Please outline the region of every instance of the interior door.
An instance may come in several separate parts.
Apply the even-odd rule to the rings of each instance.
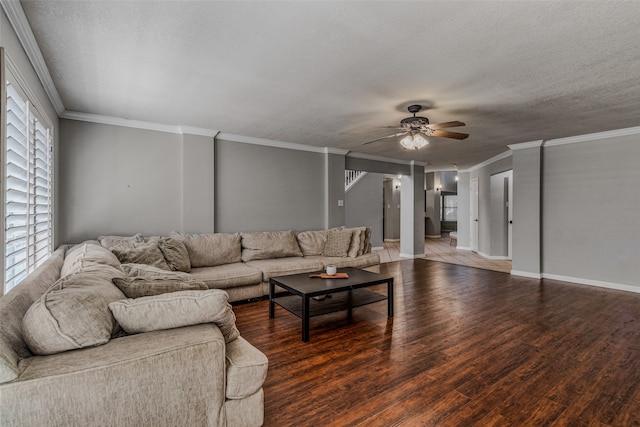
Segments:
[[[479,179],[475,178],[470,181],[470,249],[475,252],[479,251],[478,250],[478,201],[479,193],[478,184],[478,180]]]

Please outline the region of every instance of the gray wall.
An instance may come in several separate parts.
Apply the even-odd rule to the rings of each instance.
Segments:
[[[165,234],[172,230],[182,230],[181,208],[182,204],[182,137],[177,134],[69,120],[60,120],[59,205],[57,224],[62,242],[77,242],[104,234],[116,234],[129,235],[140,232],[146,235]]]
[[[367,173],[364,177],[355,184],[346,194],[345,204],[346,218],[345,225],[348,227],[369,226],[372,230],[371,237],[371,243],[373,247],[383,247],[383,183],[384,175],[376,173]]]
[[[479,195],[478,208],[478,241],[478,252],[483,255],[488,256],[501,256],[503,253],[492,253],[491,242],[491,219],[493,214],[492,210],[491,195],[491,175],[506,171],[512,169],[512,156],[497,160],[490,164],[474,170],[470,171],[470,179],[478,178]],[[459,212],[461,218],[468,218],[468,211],[465,216],[462,212]]]
[[[520,274],[524,273],[535,277],[541,275],[541,216],[540,207],[542,202],[541,195],[541,172],[542,150],[539,146],[513,150],[513,237],[512,270]]]
[[[182,140],[182,165],[181,169],[182,179],[182,201],[180,205],[182,209],[182,230],[186,232],[199,233],[214,232],[215,206],[215,193],[214,189],[215,179],[213,166],[215,157],[214,150],[214,137],[184,134]]]
[[[327,229],[341,226],[345,224],[345,178],[345,156],[333,154],[329,153],[326,157],[325,165],[326,169],[325,178],[327,182],[326,185],[327,194],[326,199],[328,204],[327,209],[327,221],[325,225]],[[343,201],[341,207],[339,201]]]
[[[216,232],[287,230],[299,231],[304,230],[324,229],[326,221],[325,184],[325,154],[227,141],[217,139],[215,158],[215,191],[216,203],[215,228]],[[341,177],[344,183],[344,170]]]
[[[542,235],[543,273],[548,274],[640,287],[640,134],[577,143],[545,147],[543,153],[543,230]]]
[[[490,220],[490,256],[503,257],[508,257],[508,232],[507,228],[508,214],[508,210],[506,206],[508,199],[508,188],[509,172],[502,172],[502,173],[491,175],[490,180],[490,209],[491,213]]]
[[[400,179],[396,178],[389,178],[384,181],[384,210],[384,240],[396,241],[400,239],[400,192],[399,187]]]
[[[457,183],[458,195],[458,212],[457,247],[466,249],[470,249],[470,172],[459,172],[458,176],[459,178]]]

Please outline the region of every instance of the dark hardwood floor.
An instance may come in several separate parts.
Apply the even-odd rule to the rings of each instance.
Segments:
[[[640,294],[583,286],[562,282],[522,278],[503,273],[425,260],[417,259],[383,264],[380,271],[395,276],[395,318],[387,318],[386,301],[354,309],[351,318],[344,311],[311,319],[310,343],[301,342],[300,319],[277,306],[275,319],[268,319],[268,300],[234,305],[238,327],[244,337],[269,357],[269,369],[265,387],[265,426],[640,426]],[[386,292],[383,284],[378,291]]]

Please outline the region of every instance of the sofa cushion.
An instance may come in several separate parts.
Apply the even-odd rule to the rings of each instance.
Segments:
[[[121,263],[130,263],[145,264],[167,270],[171,270],[164,257],[157,243],[155,242],[149,242],[147,243],[136,243],[133,247],[120,245],[112,247],[111,250],[116,256]]]
[[[192,268],[205,267],[236,263],[241,261],[241,239],[240,234],[236,233],[191,234],[187,233],[171,232],[170,236],[182,241],[188,252]]]
[[[29,308],[22,321],[22,329],[25,342],[34,354],[45,355],[75,349],[104,344],[118,331],[118,326],[108,308],[109,303],[124,298],[124,294],[112,283],[106,272],[107,266],[90,266],[84,271],[61,278]],[[115,274],[123,274],[114,268]]]
[[[109,250],[99,245],[88,243],[82,243],[71,248],[67,251],[61,271],[61,277],[63,277],[77,272],[85,267],[94,264],[99,264],[106,265],[118,268],[120,265],[118,258]]]
[[[186,247],[182,241],[172,237],[163,237],[158,240],[158,246],[171,270],[175,271],[190,272],[191,268],[191,264],[188,251]]]
[[[242,241],[242,261],[246,262],[253,260],[270,259],[297,256],[301,257],[303,255],[298,244],[294,233],[290,231],[284,231],[280,232],[263,232],[241,233]]]
[[[132,299],[126,299],[112,302],[109,307],[118,322],[127,333],[139,333],[187,326],[205,323],[215,323],[220,329],[227,343],[232,341],[240,335],[235,325],[235,316],[229,303],[227,294],[224,290],[212,289],[200,291],[183,291]]]
[[[99,236],[98,240],[102,246],[108,249],[115,246],[124,244],[125,245],[131,243],[140,243],[145,241],[144,236],[139,233],[132,236]]]
[[[117,277],[112,279],[113,283],[124,293],[127,298],[136,298],[180,291],[191,290],[204,290],[208,289],[204,283],[189,279],[161,277],[159,276],[153,277],[140,276],[136,277]]]
[[[327,238],[327,242],[322,253],[323,256],[346,257],[352,240],[352,230],[332,230],[328,232]]]
[[[324,249],[324,247],[327,241],[327,231],[323,230],[317,231],[307,231],[301,232],[297,234],[297,238],[298,244],[304,256],[321,255]]]
[[[271,277],[320,271],[324,268],[322,261],[308,258],[296,257],[291,257],[287,258],[283,258],[263,260],[255,260],[247,262],[248,266],[256,268],[262,271],[264,282],[268,282]]]
[[[227,376],[226,399],[242,399],[252,395],[260,390],[267,376],[268,364],[268,359],[263,353],[253,346],[242,337],[238,338],[226,346],[226,370]]]
[[[368,253],[355,257],[335,257],[313,256],[308,258],[312,260],[322,262],[325,268],[328,265],[335,265],[339,269],[349,267],[362,268],[380,264],[380,256],[376,253]]]
[[[191,270],[191,277],[195,280],[203,282],[211,289],[226,289],[243,286],[258,284],[262,282],[262,271],[258,269],[248,266],[242,263],[235,263],[233,264],[227,264],[210,267],[195,268]]]
[[[189,273],[167,270],[145,264],[127,263],[125,264],[121,264],[120,268],[124,274],[130,277],[146,276],[149,277],[180,278],[188,280],[192,277]]]

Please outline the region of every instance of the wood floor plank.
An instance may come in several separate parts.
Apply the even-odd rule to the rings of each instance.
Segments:
[[[301,342],[300,319],[277,307],[275,319],[268,318],[268,301],[260,301],[233,305],[241,335],[269,357],[269,369],[265,386],[265,426],[411,426],[416,425],[473,426],[549,425],[560,426],[640,426],[640,311],[640,294],[583,286],[555,281],[523,278],[503,273],[420,259],[381,264],[381,273],[394,275],[395,317],[387,318],[385,301],[354,309],[350,316],[344,311],[311,319],[310,342]]]

